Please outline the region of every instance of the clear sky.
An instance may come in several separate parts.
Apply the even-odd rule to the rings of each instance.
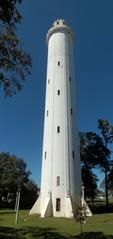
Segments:
[[[43,128],[44,108],[45,91],[46,67],[47,47],[45,41],[47,31],[55,20],[59,18],[64,18],[71,27],[76,33],[75,48],[75,67],[76,75],[77,97],[78,116],[79,130],[84,131],[92,130],[93,131],[97,131],[97,119],[102,118],[107,119],[113,125],[113,0],[46,0],[24,0],[20,7],[23,18],[22,24],[18,26],[18,34],[24,42],[23,46],[25,50],[30,52],[33,60],[32,75],[26,80],[22,91],[12,98],[4,99],[3,94],[0,95],[0,152],[8,152],[24,159],[27,163],[28,169],[30,169],[32,173],[32,177],[36,183],[40,184],[41,161]]]

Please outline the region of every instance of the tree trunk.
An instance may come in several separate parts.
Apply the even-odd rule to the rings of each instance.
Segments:
[[[107,169],[105,169],[105,188],[106,202],[106,206],[108,207],[109,206],[108,193],[108,186],[107,173]]]
[[[83,232],[82,225],[82,221],[80,221],[80,225],[81,235]]]
[[[108,207],[109,206],[108,193],[108,181],[107,174],[108,170],[107,172],[107,166],[105,166],[105,188],[106,202],[106,206]],[[106,149],[107,147],[107,140],[105,143]]]

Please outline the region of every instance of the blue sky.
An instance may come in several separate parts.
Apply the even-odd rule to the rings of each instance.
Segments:
[[[0,152],[8,152],[24,159],[27,163],[28,169],[30,169],[32,173],[32,177],[36,183],[40,184],[41,163],[42,143],[43,128],[44,108],[45,91],[46,67],[47,47],[45,41],[47,31],[55,20],[59,18],[64,18],[76,33],[75,48],[75,69],[76,75],[77,97],[78,118],[79,128],[82,131],[89,131],[87,130],[97,131],[97,119],[102,118],[107,119],[113,125],[113,115],[112,111],[113,99],[113,0],[56,0],[58,1],[50,0],[45,1],[43,0],[29,0],[27,1],[23,1],[20,8],[23,18],[22,24],[18,26],[18,34],[24,43],[23,48],[31,54],[33,60],[32,75],[26,80],[22,91],[12,98],[4,99],[3,94],[0,95],[0,107],[1,111],[0,118]]]

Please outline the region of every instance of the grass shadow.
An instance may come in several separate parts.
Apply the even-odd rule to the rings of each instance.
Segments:
[[[55,232],[55,229],[49,228],[30,227],[26,227],[19,229],[7,227],[0,227],[0,239],[27,239],[25,238],[30,239],[113,239],[113,235],[105,235],[101,232],[92,232],[84,233],[80,235],[76,235],[72,237],[64,236],[57,232]]]
[[[67,239],[67,237],[63,236],[59,233],[55,232],[55,229],[47,228],[31,227],[26,227],[19,229],[12,228],[6,227],[0,227],[0,239],[27,239],[25,238],[30,239],[59,239],[59,238],[63,239]]]
[[[90,208],[93,214],[98,214],[109,213],[113,213],[113,205],[105,206],[107,205],[97,205],[91,206],[90,204]]]
[[[93,214],[98,214],[109,213],[113,213],[113,203],[110,202],[108,206],[106,206],[106,202],[105,201],[95,200],[93,204],[90,202],[92,201],[86,200],[88,204],[88,205],[90,208]]]
[[[80,235],[74,236],[76,237],[71,237],[71,239],[113,239],[113,235],[105,235],[101,232],[87,232],[89,233],[84,233]]]
[[[15,211],[0,211],[0,215],[11,214],[15,214]]]

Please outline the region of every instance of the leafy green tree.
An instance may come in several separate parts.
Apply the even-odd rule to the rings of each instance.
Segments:
[[[84,133],[80,133],[80,145],[81,161],[82,165],[86,165],[84,166],[90,169],[94,168],[98,168],[103,167],[106,161],[106,157],[109,157],[110,153],[109,149],[107,149],[105,145],[104,145],[101,137],[97,134],[93,132],[82,132]]]
[[[5,97],[10,96],[12,96],[22,89],[23,81],[29,73],[30,75],[30,70],[32,62],[31,57],[28,53],[24,52],[22,48],[21,40],[17,37],[17,24],[21,23],[22,17],[17,7],[22,1],[23,0],[0,0],[0,85],[2,88],[4,92]]]
[[[108,149],[108,144],[112,143],[113,141],[113,126],[109,124],[108,120],[99,119],[98,122],[98,127],[100,131],[102,138],[103,144],[109,152],[111,151]],[[110,157],[110,153],[109,154],[105,154],[104,156],[105,158],[104,162],[102,166],[102,170],[104,171],[105,175],[105,186],[106,202],[107,207],[109,203],[108,196],[108,177],[107,175],[110,170],[110,163],[111,165]]]
[[[36,184],[31,180],[29,180],[23,187],[21,191],[21,202],[20,207],[24,208],[25,209],[31,209],[32,207],[36,201],[38,196],[39,196],[39,189],[38,189]]]
[[[97,194],[97,181],[98,181],[97,177],[90,169],[86,167],[82,167],[82,180],[85,188],[84,192],[85,194],[85,198],[90,198],[90,199],[93,204],[93,201],[95,197]]]
[[[4,189],[7,188],[11,191],[16,192],[18,188],[20,188],[22,184],[28,182],[28,177],[29,179],[30,172],[26,170],[26,164],[22,159],[18,159],[14,156],[12,156],[8,153],[3,153],[1,154],[0,155],[0,187]]]
[[[5,202],[9,196],[10,199],[10,195],[13,195],[14,199],[16,198],[16,194],[19,189],[21,192],[21,201],[20,206],[23,207],[30,208],[37,196],[37,193],[38,189],[35,183],[34,183],[29,179],[30,173],[31,175],[30,171],[27,170],[27,166],[23,159],[19,159],[15,156],[11,155],[8,153],[4,153],[0,154],[0,186],[1,202],[3,198]]]
[[[101,169],[101,171],[106,163],[106,158],[109,157],[110,153],[110,152],[103,143],[102,138],[97,134],[93,132],[83,132],[85,133],[80,133],[81,151],[81,157],[82,171],[82,175],[84,183],[84,185],[86,189],[86,195],[91,198],[93,199],[94,198],[96,194],[97,184],[96,185],[97,179],[95,175],[94,176],[93,169],[96,168]],[[88,183],[91,182],[91,184]]]
[[[113,164],[111,168],[110,167],[110,172],[108,172],[107,179],[108,190],[111,195],[113,196]],[[105,179],[102,183],[103,186],[105,186]]]

